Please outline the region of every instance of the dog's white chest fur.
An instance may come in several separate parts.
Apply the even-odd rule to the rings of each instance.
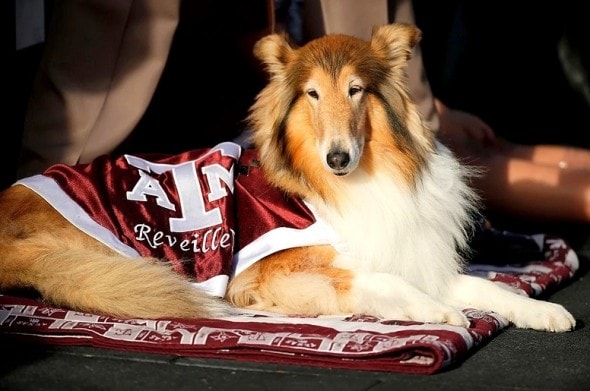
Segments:
[[[424,287],[431,294],[439,294],[445,289],[446,285],[461,269],[461,262],[456,246],[465,243],[465,225],[468,218],[473,195],[462,180],[460,166],[444,149],[440,155],[435,153],[413,189],[403,185],[395,178],[379,172],[371,176],[359,169],[349,176],[343,185],[342,194],[346,194],[341,203],[342,207],[338,211],[327,205],[314,205],[319,215],[328,222],[339,235],[343,243],[341,250],[343,256],[337,259],[337,266],[359,271],[388,273],[398,275],[418,286]]]

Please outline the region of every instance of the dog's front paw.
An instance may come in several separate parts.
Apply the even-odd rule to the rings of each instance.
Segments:
[[[468,327],[471,323],[459,308],[442,302],[418,289],[406,280],[397,275],[382,273],[367,273],[365,274],[357,274],[355,281],[355,288],[350,296],[355,299],[354,311],[373,315],[392,320],[408,320],[417,322],[447,324],[457,326]]]
[[[517,313],[513,314],[512,319],[508,318],[516,327],[533,329],[541,331],[560,332],[570,331],[574,329],[576,324],[575,318],[562,306],[556,303],[536,301]]]
[[[470,323],[467,317],[458,309],[431,299],[424,298],[421,300],[416,300],[390,307],[383,311],[382,316],[389,319],[393,319],[408,320],[427,323],[434,323],[454,325],[455,326],[468,327]]]
[[[470,323],[467,317],[460,310],[448,305],[434,301],[411,307],[405,309],[407,314],[409,315],[411,319],[428,323],[440,323],[464,327],[468,327]]]

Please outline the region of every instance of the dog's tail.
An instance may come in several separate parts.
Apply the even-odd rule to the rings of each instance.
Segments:
[[[21,286],[34,287],[47,302],[80,311],[113,316],[121,318],[174,318],[215,317],[231,314],[231,308],[227,303],[195,288],[185,279],[162,263],[154,259],[131,259],[117,255],[109,255],[96,251],[69,249],[62,249],[49,252],[37,258],[26,269],[6,270],[7,260],[3,259],[0,263],[0,287]]]
[[[233,310],[226,302],[195,288],[184,278],[161,262],[155,259],[133,259],[115,254],[111,255],[90,249],[79,249],[63,248],[37,254],[23,263],[22,252],[18,259],[19,265],[10,266],[11,260],[5,258],[0,261],[0,288],[23,286],[31,287],[37,290],[46,301],[78,311],[112,316],[124,319],[131,318],[179,318],[216,317],[230,314]],[[31,247],[22,249],[23,252],[32,251]],[[7,252],[0,250],[0,254]]]

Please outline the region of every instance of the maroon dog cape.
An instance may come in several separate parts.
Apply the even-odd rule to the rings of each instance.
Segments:
[[[57,163],[42,174],[22,179],[17,183],[27,186],[41,196],[76,227],[123,255],[131,257],[145,256],[168,260],[174,270],[190,279],[195,286],[217,296],[224,296],[229,279],[269,254],[289,248],[323,244],[337,244],[337,238],[331,227],[317,218],[301,199],[287,196],[267,183],[257,161],[257,154],[232,142],[223,142],[212,148],[197,149],[174,155],[124,155],[114,159],[104,156],[88,164],[72,166]]]
[[[431,374],[449,368],[465,359],[477,347],[490,340],[503,328],[509,326],[508,322],[497,314],[467,309],[463,310],[472,323],[468,328],[435,324],[399,321],[358,315],[309,318],[245,312],[232,317],[213,319],[122,320],[56,308],[33,299],[0,295],[0,332],[4,337],[19,338],[37,343],[69,345],[82,345],[111,349],[204,358],[213,358],[360,370]],[[519,290],[526,295],[535,296],[547,290],[553,290],[573,276],[578,268],[578,258],[571,248],[561,239],[536,234],[533,238],[538,244],[543,258],[522,264],[498,265],[472,265],[470,272]]]

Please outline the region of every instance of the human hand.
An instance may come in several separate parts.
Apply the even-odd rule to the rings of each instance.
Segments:
[[[492,128],[480,118],[475,115],[459,110],[451,109],[438,99],[435,99],[435,108],[439,117],[439,139],[459,156],[473,158],[489,156],[490,152],[490,148],[499,147],[501,141],[496,136]]]
[[[493,144],[497,141],[496,136],[492,128],[480,118],[475,115],[459,110],[451,109],[438,99],[435,99],[434,104],[440,120],[440,131],[450,136],[453,133],[467,137],[480,144]]]

